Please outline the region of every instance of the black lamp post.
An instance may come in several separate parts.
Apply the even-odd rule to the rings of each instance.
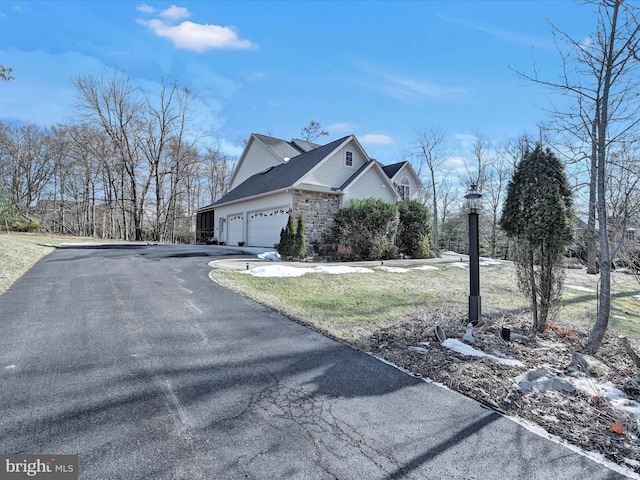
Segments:
[[[469,218],[469,249],[470,271],[469,319],[474,326],[478,324],[481,314],[480,280],[479,271],[479,225],[478,220],[481,203],[482,194],[477,191],[477,186],[475,183],[470,185],[469,190],[465,196],[465,209],[467,210]]]

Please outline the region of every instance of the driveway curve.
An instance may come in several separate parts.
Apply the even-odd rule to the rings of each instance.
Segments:
[[[330,339],[210,281],[208,262],[226,256],[242,257],[246,252],[211,246],[64,246],[44,258],[0,297],[0,453],[51,454],[78,454],[81,479],[397,479],[616,479],[628,477],[538,435],[460,395],[409,376],[376,359]]]

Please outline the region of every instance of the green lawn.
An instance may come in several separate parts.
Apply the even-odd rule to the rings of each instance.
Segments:
[[[363,348],[369,335],[377,329],[402,321],[425,318],[436,315],[463,318],[466,314],[468,302],[469,272],[453,263],[437,263],[439,270],[412,270],[406,273],[395,273],[377,270],[372,273],[333,275],[314,273],[295,278],[257,277],[236,271],[218,270],[211,271],[211,279],[302,322],[309,324],[328,334]],[[483,313],[494,319],[514,315],[528,315],[528,301],[517,289],[512,262],[501,262],[496,265],[481,266],[481,290]],[[595,318],[598,276],[586,275],[585,270],[567,270],[563,303],[554,323],[586,330],[590,329]],[[611,328],[631,338],[640,338],[640,284],[630,275],[614,273]]]
[[[466,314],[468,298],[469,272],[450,263],[437,263],[438,270],[413,270],[407,273],[394,273],[377,270],[368,274],[349,274],[339,275],[313,274],[292,278],[263,278],[229,270],[215,270],[210,273],[213,280],[302,322],[307,323],[330,335],[359,346],[378,328],[413,319],[431,318],[435,315],[460,318]],[[103,242],[92,238],[11,233],[0,235],[0,294],[42,257],[53,251],[54,247],[66,242]],[[504,316],[526,314],[529,304],[516,288],[513,266],[509,261],[481,267],[481,289],[483,312],[495,319]],[[596,295],[599,277],[588,275],[582,270],[567,270],[563,305],[557,316],[556,323],[589,330],[596,314]],[[640,284],[631,276],[615,271],[613,278],[612,317],[610,323],[611,329],[631,338],[640,338]]]

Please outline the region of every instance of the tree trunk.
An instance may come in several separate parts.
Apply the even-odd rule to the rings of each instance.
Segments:
[[[608,119],[609,96],[614,59],[614,45],[616,40],[618,11],[622,0],[616,0],[613,9],[611,20],[611,28],[604,72],[603,92],[600,106],[595,110],[600,114],[597,118],[597,133],[598,137],[597,148],[597,206],[600,246],[600,289],[599,308],[596,322],[588,338],[585,350],[587,354],[595,354],[601,345],[605,333],[608,327],[611,305],[611,263],[607,221],[606,189],[606,176]]]
[[[597,246],[596,239],[597,238],[595,225],[596,223],[596,204],[597,182],[597,159],[596,124],[594,121],[592,133],[592,148],[590,166],[589,201],[588,214],[587,229],[585,233],[585,242],[587,258],[587,274],[597,274],[597,257],[596,250]],[[596,111],[596,119],[599,113]],[[598,109],[596,105],[596,110]]]

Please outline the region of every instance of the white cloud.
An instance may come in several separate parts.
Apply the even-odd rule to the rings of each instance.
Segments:
[[[392,138],[385,134],[367,134],[363,136],[358,138],[361,144],[366,145],[384,145],[393,144],[396,142]]]
[[[0,13],[0,19],[4,19],[7,18],[6,14],[5,14],[1,12]]]
[[[266,77],[267,76],[266,72],[262,71],[258,71],[248,75],[246,78],[250,81],[255,81]]]
[[[157,9],[146,4],[144,4],[137,6],[135,9],[143,13],[152,14],[157,12]]]
[[[434,101],[458,104],[464,102],[468,94],[468,90],[460,86],[448,84],[441,84],[427,79],[386,71],[364,64],[359,67],[366,73],[367,79],[362,82],[371,88],[377,90],[390,97],[411,105]]]
[[[176,21],[181,19],[190,17],[191,13],[186,8],[182,7],[177,7],[176,5],[172,5],[172,6],[165,10],[158,15],[170,21]]]
[[[381,73],[381,78],[387,83],[380,83],[379,89],[390,96],[406,103],[413,103],[420,100],[432,100],[457,103],[462,101],[467,95],[467,89],[457,86],[442,85],[428,80],[406,76],[401,76],[388,73]]]
[[[137,19],[138,23],[148,26],[157,36],[168,38],[176,47],[184,49],[191,50],[201,53],[210,49],[253,49],[259,46],[248,40],[240,39],[235,31],[231,27],[205,24],[200,24],[189,21],[183,22],[175,26],[170,25],[159,19],[153,19],[148,21]]]
[[[326,127],[326,129],[330,134],[339,133],[348,133],[352,132],[361,128],[359,125],[346,122],[337,122],[339,123],[334,123]]]
[[[244,146],[239,146],[232,143],[222,138],[219,142],[221,151],[226,154],[232,157],[240,157],[244,149]]]
[[[448,22],[457,24],[483,32],[499,40],[528,47],[533,46],[548,47],[552,44],[546,39],[539,36],[524,34],[520,32],[506,30],[489,24],[461,19],[438,14],[438,17]]]
[[[447,169],[451,172],[466,172],[467,168],[467,161],[465,157],[461,156],[449,156],[445,161],[444,165],[445,165]]]

